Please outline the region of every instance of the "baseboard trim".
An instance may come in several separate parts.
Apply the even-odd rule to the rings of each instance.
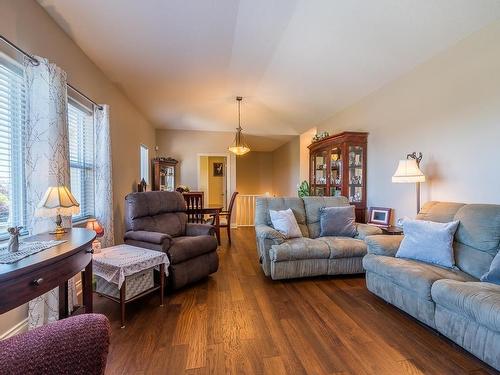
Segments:
[[[11,337],[23,332],[27,331],[28,327],[28,318],[25,318],[5,332],[0,336],[0,340],[3,340]]]

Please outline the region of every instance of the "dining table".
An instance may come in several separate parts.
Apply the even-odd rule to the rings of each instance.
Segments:
[[[188,217],[188,221],[193,222],[202,222],[200,218],[204,218],[207,214],[214,217],[213,223],[216,236],[219,245],[221,244],[220,233],[220,214],[224,207],[219,204],[204,204],[203,207],[195,208],[188,208],[187,211]]]

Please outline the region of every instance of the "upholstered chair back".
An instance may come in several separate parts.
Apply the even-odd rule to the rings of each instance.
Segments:
[[[455,235],[454,250],[456,264],[463,271],[477,278],[479,278],[488,271],[492,260],[499,250],[500,246],[500,205],[480,204],[469,204],[445,202],[437,202],[433,201],[425,204],[417,216],[417,219],[444,222],[459,220],[460,224]]]
[[[138,192],[128,194],[125,198],[125,230],[158,232],[168,234],[174,237],[185,235],[187,219],[186,208],[186,203],[181,193],[175,192],[153,191],[151,192]]]
[[[254,220],[255,225],[263,225],[272,226],[269,210],[285,210],[289,208],[292,210],[299,226],[302,234],[305,237],[309,237],[309,234],[306,221],[306,215],[303,200],[300,198],[290,197],[256,197],[255,222]]]
[[[306,215],[306,221],[309,233],[309,237],[314,239],[319,237],[321,231],[320,226],[320,209],[324,207],[337,207],[348,206],[349,202],[347,198],[342,196],[338,197],[326,197],[314,196],[312,197],[304,197],[303,199],[305,207]]]

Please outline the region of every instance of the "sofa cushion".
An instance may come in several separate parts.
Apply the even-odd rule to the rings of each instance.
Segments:
[[[274,228],[285,236],[285,238],[294,238],[303,237],[299,227],[296,219],[292,210],[290,209],[275,211],[277,210],[269,210],[271,221]]]
[[[330,251],[330,259],[342,258],[355,257],[363,257],[367,252],[367,247],[365,242],[361,240],[347,237],[319,237],[314,241],[319,241],[323,242],[327,244]]]
[[[327,207],[341,207],[349,205],[348,199],[342,196],[340,197],[319,197],[316,196],[312,197],[304,197],[303,199],[305,210],[306,220],[310,238],[315,238],[319,237],[321,231],[320,226],[320,208]]]
[[[164,233],[174,237],[185,235],[185,229],[187,221],[187,216],[185,212],[178,212],[174,213],[166,213],[153,216],[148,216],[137,218],[132,221],[130,226],[132,231],[146,231]]]
[[[171,246],[168,252],[171,264],[177,264],[187,260],[216,250],[218,245],[216,238],[210,235],[201,235],[203,236],[187,237],[189,236],[178,237],[174,238]]]
[[[448,223],[443,223],[421,220],[412,220],[408,219],[403,222],[403,227],[405,235],[396,254],[396,257],[413,259],[438,265],[450,268],[455,265],[453,246],[454,235],[460,222],[456,221]]]
[[[290,208],[293,212],[302,234],[305,237],[310,237],[306,223],[306,217],[303,200],[301,198],[289,197],[285,198],[267,197],[256,197],[255,218],[255,225],[263,225],[272,226],[269,210],[285,210]]]
[[[471,247],[455,241],[453,245],[454,249],[455,262],[459,269],[479,279],[483,275],[489,270],[494,256],[488,253]]]
[[[332,236],[355,237],[357,234],[355,222],[355,206],[346,206],[344,207],[324,207],[320,208],[320,237],[327,236]]]
[[[488,252],[493,255],[497,253],[500,242],[500,205],[474,204],[469,204],[460,208],[456,214],[454,220],[459,220],[460,224],[455,237],[456,241],[477,249]]]
[[[363,265],[366,270],[375,273],[388,279],[394,283],[426,299],[431,300],[431,287],[434,282],[441,279],[449,279],[461,281],[476,281],[478,280],[460,270],[448,269],[413,260],[368,254],[363,259]]]
[[[310,259],[329,259],[330,255],[330,248],[324,241],[320,241],[304,237],[287,240],[287,241],[282,244],[278,245],[273,245],[269,251],[270,260],[273,262],[277,262]]]
[[[420,220],[424,220],[444,223],[449,222],[455,220],[454,218],[459,209],[465,205],[464,203],[447,202],[429,201],[421,208],[416,218],[416,219]]]
[[[500,251],[495,257],[492,262],[489,270],[481,277],[481,281],[483,281],[493,283],[500,285]]]
[[[495,284],[479,282],[462,282],[450,280],[440,280],[435,282],[432,288],[432,297],[436,304],[444,307],[449,310],[460,314],[492,330],[500,332],[500,286]]]

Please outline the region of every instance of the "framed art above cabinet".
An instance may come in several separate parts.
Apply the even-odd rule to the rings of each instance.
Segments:
[[[367,141],[368,133],[362,132],[343,132],[338,134],[327,137],[308,146],[310,155],[309,160],[309,174],[310,194],[316,196],[344,196],[348,198],[350,203],[356,207],[356,222],[366,222],[366,194],[367,188],[366,177],[367,155]]]

